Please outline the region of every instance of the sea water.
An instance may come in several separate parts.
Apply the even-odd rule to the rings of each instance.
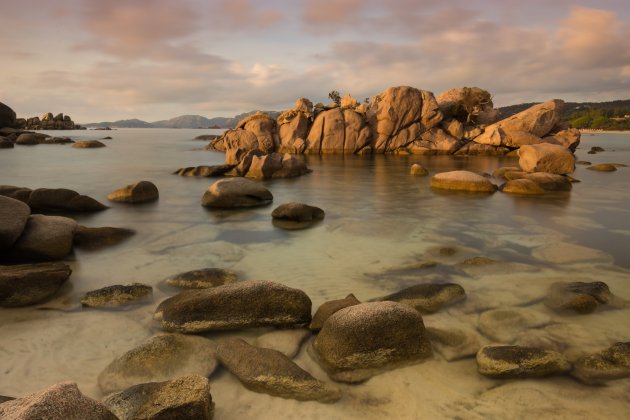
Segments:
[[[420,163],[432,173],[460,169],[490,173],[500,166],[518,166],[518,158],[433,156],[303,156],[312,173],[300,178],[261,181],[275,196],[271,206],[242,210],[207,210],[200,205],[201,197],[215,179],[182,177],[171,174],[180,167],[223,164],[224,154],[204,150],[205,142],[192,139],[199,134],[219,134],[221,130],[152,129],[121,129],[109,131],[57,131],[48,134],[81,140],[112,136],[101,149],[75,149],[67,145],[20,146],[0,151],[0,184],[34,188],[70,188],[112,206],[100,213],[68,215],[83,225],[133,228],[138,233],[122,244],[99,251],[77,250],[67,261],[74,273],[54,300],[32,308],[0,309],[0,395],[20,396],[66,380],[76,381],[83,393],[101,399],[95,377],[112,360],[160,330],[151,317],[156,305],[174,292],[163,286],[164,279],[180,272],[214,266],[236,271],[242,279],[272,280],[306,291],[315,308],[327,300],[343,298],[351,292],[362,302],[422,282],[453,282],[461,284],[469,295],[465,302],[424,317],[426,326],[467,328],[476,331],[479,313],[496,308],[526,308],[551,318],[543,333],[565,344],[570,355],[599,351],[618,341],[630,341],[630,308],[606,311],[584,316],[554,313],[541,302],[549,285],[555,281],[605,281],[620,298],[630,300],[630,168],[621,167],[613,173],[594,172],[578,164],[572,191],[529,197],[497,193],[490,195],[432,191],[429,178],[409,175],[410,165]],[[626,418],[630,413],[630,379],[618,380],[603,388],[588,387],[566,377],[518,381],[494,381],[478,375],[474,358],[448,363],[437,354],[431,361],[381,374],[360,385],[342,386],[344,397],[334,405],[286,400],[245,390],[228,372],[220,370],[210,378],[217,419],[270,418],[521,418],[538,416],[562,418]],[[80,308],[79,301],[86,292],[108,285],[141,282],[154,287],[153,302],[119,312]],[[575,154],[580,161],[630,164],[630,134],[585,134]],[[307,230],[285,231],[272,225],[270,213],[275,206],[292,200],[321,207],[327,213],[324,221]],[[159,188],[160,200],[152,204],[130,205],[106,202],[108,192],[141,180],[150,180]],[[303,348],[295,361],[321,380],[329,380]],[[459,263],[480,255],[496,262],[482,267],[465,267]],[[251,330],[235,334],[251,339],[263,331]],[[606,151],[587,155],[591,146],[602,146]]]

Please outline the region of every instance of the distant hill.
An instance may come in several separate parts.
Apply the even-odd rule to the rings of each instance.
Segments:
[[[212,128],[234,128],[241,119],[260,111],[256,110],[237,115],[233,117],[220,117],[208,118],[198,115],[184,115],[166,120],[162,120],[153,122],[148,122],[137,119],[122,120],[110,122],[89,123],[81,125],[90,128],[102,128],[106,127],[117,128]],[[277,111],[261,111],[269,114],[272,118],[276,118],[281,113]]]
[[[566,102],[564,107],[563,116],[565,120],[570,122],[572,127],[579,128],[584,128],[610,130],[630,130],[630,99],[628,100],[619,100],[604,102],[584,102],[580,103]],[[498,108],[501,111],[500,118],[506,118],[522,111],[538,103],[524,103]]]

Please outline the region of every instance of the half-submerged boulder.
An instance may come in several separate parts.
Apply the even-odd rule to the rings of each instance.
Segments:
[[[215,330],[225,330],[268,326],[287,327],[308,324],[311,319],[311,301],[303,291],[277,283],[266,281],[245,281],[207,289],[187,290],[162,302],[156,310],[155,318],[161,320],[162,328],[167,331],[190,333]]]
[[[175,275],[166,279],[166,283],[171,286],[186,289],[203,289],[215,287],[233,283],[238,279],[238,275],[232,271],[219,268],[205,268],[203,269],[193,270]]]
[[[31,305],[44,301],[56,293],[69,277],[72,271],[68,265],[61,263],[40,263],[38,264],[0,266],[0,307],[14,307]]]
[[[81,140],[83,141],[78,141],[72,144],[72,147],[75,148],[85,149],[88,148],[102,148],[107,146],[103,143],[97,140]]]
[[[31,212],[29,206],[18,200],[0,195],[0,251],[7,249],[15,243],[22,233],[25,228]]]
[[[597,164],[590,166],[589,165],[586,169],[594,171],[605,172],[612,172],[617,170],[617,167],[613,164],[603,163],[601,164]]]
[[[272,211],[272,218],[277,219],[298,222],[311,222],[321,220],[325,217],[325,213],[321,208],[301,203],[291,202],[290,203],[286,203],[279,206]]]
[[[33,190],[29,188],[4,185],[0,185],[0,196],[5,196],[19,200],[30,206],[34,210],[59,212],[57,211],[70,212],[94,212],[103,210],[109,207],[88,196],[80,194],[76,191],[64,188],[40,188]]]
[[[533,181],[528,179],[516,179],[514,180],[510,180],[508,181],[500,187],[500,190],[505,193],[515,194],[522,195],[540,195],[546,192],[542,187]]]
[[[62,259],[72,252],[73,240],[78,224],[72,219],[59,216],[48,216],[35,214],[30,216],[22,234],[7,253],[5,258],[12,261],[27,261],[32,262],[56,260]]]
[[[581,357],[574,364],[571,374],[573,376],[582,382],[592,385],[599,385],[615,379],[620,379],[630,377],[630,342],[618,342],[607,349],[597,353]]]
[[[100,308],[117,307],[141,302],[149,300],[152,295],[152,287],[145,284],[135,283],[130,285],[117,285],[109,286],[86,293],[85,297],[81,301],[82,305],[86,307]]]
[[[420,313],[409,306],[394,302],[370,302],[347,307],[336,312],[327,319],[310,349],[311,353],[333,380],[352,383],[364,381],[377,374],[399,367],[419,362],[431,356],[432,351]]]
[[[107,197],[109,201],[136,204],[147,203],[157,201],[159,198],[159,192],[155,184],[149,181],[142,181],[132,184],[109,193]]]
[[[553,283],[550,287],[545,300],[545,304],[552,309],[559,311],[573,311],[580,314],[586,314],[594,312],[599,308],[618,308],[624,306],[624,302],[612,293],[606,283],[598,281],[596,282],[559,282]]]
[[[439,173],[435,175],[431,178],[431,188],[441,189],[462,191],[477,192],[492,193],[497,190],[497,186],[481,175],[469,171],[457,170],[459,171],[454,171]]]
[[[239,178],[222,179],[212,184],[204,194],[202,198],[202,206],[210,208],[229,208],[252,207],[267,205],[271,203],[273,199],[271,192],[264,187],[260,183],[239,177]]]
[[[119,393],[108,396],[103,402],[119,419],[174,420],[194,419],[199,420],[211,420],[214,415],[214,405],[210,391],[210,385],[207,378],[197,375],[188,375],[170,381],[145,383],[133,386]]]
[[[410,169],[410,174],[416,176],[426,176],[429,174],[428,170],[421,165],[419,164],[413,164]]]
[[[502,379],[511,378],[533,378],[542,377],[566,373],[571,369],[571,364],[559,353],[555,351],[536,348],[516,346],[484,346],[476,355],[479,373],[485,376]]]
[[[231,373],[235,375],[244,386],[250,390],[284,398],[288,398],[306,401],[334,402],[341,398],[341,391],[337,388],[316,379],[309,373],[301,368],[282,353],[275,350],[253,346],[240,339],[229,339],[219,343],[217,347],[217,358]]]
[[[232,164],[221,164],[223,165],[202,166],[181,168],[174,172],[175,175],[191,177],[218,177],[222,176],[231,170],[236,166]]]
[[[518,151],[519,159],[519,166],[526,172],[545,172],[555,174],[565,175],[574,172],[575,168],[575,156],[569,150],[562,146],[553,144],[543,143],[544,144],[526,145],[522,146]]]
[[[181,376],[194,374],[209,377],[217,366],[216,355],[216,344],[212,341],[202,337],[190,335],[162,333],[150,338],[137,347],[128,351],[111,362],[98,376],[98,383],[101,390],[104,394],[116,392],[137,384],[170,380],[176,379]]]
[[[33,393],[26,396],[8,401],[0,404],[0,418],[15,420],[40,420],[44,419],[57,420],[65,419],[72,420],[88,419],[93,420],[118,420],[117,416],[112,413],[105,405],[82,394],[74,382],[63,382],[51,386],[45,390]]]
[[[94,250],[119,244],[135,234],[134,230],[125,228],[107,227],[88,227],[79,225],[75,233],[74,240],[74,246],[88,250]]]
[[[376,299],[379,301],[390,301],[402,303],[412,307],[422,313],[432,313],[436,312],[442,308],[460,302],[466,298],[466,294],[464,290],[460,285],[453,283],[445,283],[443,284],[420,284],[406,288],[395,293]]]

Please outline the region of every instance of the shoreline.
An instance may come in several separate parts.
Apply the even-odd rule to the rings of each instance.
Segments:
[[[630,130],[613,130],[593,129],[579,129],[580,133],[607,133],[626,134],[630,134]]]

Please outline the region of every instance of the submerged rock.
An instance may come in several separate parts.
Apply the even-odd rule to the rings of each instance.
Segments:
[[[479,317],[478,322],[479,331],[489,338],[502,343],[512,343],[519,333],[528,329],[543,326],[551,322],[551,318],[540,312],[519,308],[511,308],[507,309],[494,309],[483,312]]]
[[[0,418],[15,420],[41,420],[45,419],[56,420],[81,420],[85,419],[96,420],[118,420],[118,418],[101,403],[82,394],[74,382],[63,382],[51,386],[43,391],[33,393],[23,397],[5,402],[0,405]]]
[[[274,209],[271,215],[273,219],[283,220],[297,222],[315,222],[324,219],[325,215],[324,211],[320,208],[301,203],[293,202],[289,202],[281,205]]]
[[[602,384],[611,380],[630,377],[630,342],[618,342],[607,349],[597,353],[579,358],[574,364],[573,369],[571,373],[574,377],[587,384],[596,385]]]
[[[421,284],[410,287],[389,295],[376,299],[379,301],[389,301],[398,302],[412,307],[422,313],[431,313],[436,312],[442,308],[460,302],[466,298],[466,294],[464,290],[460,285],[453,283],[445,283],[443,284]]]
[[[586,169],[595,171],[604,172],[608,172],[617,171],[617,167],[613,164],[603,163],[602,164],[598,164],[587,167]]]
[[[134,230],[124,228],[108,227],[88,227],[79,225],[74,237],[74,246],[77,247],[90,250],[94,250],[119,244],[135,234]]]
[[[618,308],[624,305],[623,301],[611,293],[608,285],[603,282],[556,282],[551,285],[548,292],[544,303],[549,307],[555,310],[571,310],[581,314],[585,314],[592,313],[601,306],[612,308]]]
[[[108,200],[116,202],[119,202],[135,204],[146,203],[155,201],[159,199],[159,192],[155,184],[149,181],[142,181],[132,184],[112,192],[107,196]]]
[[[362,303],[352,294],[349,294],[343,299],[334,300],[325,302],[317,309],[309,327],[313,331],[320,331],[325,322],[331,315],[340,310],[347,307]]]
[[[18,239],[24,230],[31,212],[29,206],[20,201],[0,195],[0,251],[4,251],[13,245]]]
[[[232,178],[230,179],[223,179],[218,181],[211,185],[202,197],[202,206],[210,208],[232,208],[261,206],[270,204],[273,200],[273,196],[269,190],[257,182],[242,178]]]
[[[399,367],[419,362],[432,356],[431,345],[427,337],[422,318],[418,311],[397,302],[370,302],[344,308],[331,315],[325,323],[310,349],[312,355],[333,380],[352,383],[364,381],[377,374]]]
[[[230,339],[219,343],[217,347],[217,356],[219,360],[231,373],[235,375],[244,386],[252,391],[264,393],[285,398],[290,398],[304,401],[313,400],[323,402],[334,402],[341,398],[341,390],[316,379],[310,374],[301,368],[282,353],[274,350],[252,346],[240,339]]]
[[[116,307],[131,304],[150,299],[152,292],[152,287],[145,284],[135,283],[130,285],[115,285],[88,292],[81,301],[83,306],[96,308],[103,307]]]
[[[78,141],[73,144],[72,145],[73,148],[100,148],[105,147],[107,146],[103,143],[97,140],[81,140],[83,141]]]
[[[535,378],[560,374],[568,372],[571,368],[571,364],[559,353],[554,351],[528,347],[512,346],[486,346],[478,351],[476,358],[479,373],[485,376],[502,379],[513,378]]]
[[[452,361],[475,356],[481,347],[481,343],[477,334],[470,331],[454,328],[444,329],[427,327],[427,332],[428,336],[431,341],[434,350],[441,355],[448,361]]]
[[[271,349],[278,351],[290,358],[294,358],[298,354],[303,343],[312,334],[309,330],[301,328],[296,329],[289,329],[275,330],[261,335],[257,337],[254,344],[259,347]]]
[[[410,174],[416,176],[425,176],[429,174],[428,170],[421,165],[419,164],[413,164],[410,170]]]
[[[236,166],[232,164],[221,164],[223,165],[202,166],[181,168],[174,172],[175,175],[193,177],[217,177],[222,176],[226,173],[233,169]]]
[[[205,269],[194,270],[178,274],[167,279],[166,283],[171,286],[186,289],[202,289],[215,287],[227,284],[233,283],[238,280],[238,275],[231,271],[219,268],[203,268]]]
[[[214,413],[214,405],[210,391],[210,385],[207,378],[197,375],[188,375],[170,381],[145,383],[133,386],[119,393],[108,396],[103,402],[119,419],[173,420],[183,420],[187,419],[212,420]]]
[[[190,333],[214,330],[224,330],[266,326],[282,326],[287,327],[306,324],[311,321],[311,301],[303,291],[270,281],[245,281],[207,289],[188,290],[164,301],[157,307],[155,317],[161,320],[163,330]]]
[[[55,294],[58,290],[69,277],[72,271],[68,265],[60,263],[42,263],[38,264],[0,266],[0,307],[11,307],[32,305],[43,301]]]
[[[98,376],[98,383],[102,393],[107,394],[122,390],[131,386],[147,382],[171,380],[186,375],[200,375],[208,378],[214,371],[217,365],[216,356],[216,344],[212,341],[202,337],[177,334],[162,333],[150,338],[137,347],[128,351],[111,362]]]
[[[486,178],[473,172],[465,171],[452,171],[436,174],[431,179],[431,188],[465,191],[491,193],[496,191],[497,187]]]

